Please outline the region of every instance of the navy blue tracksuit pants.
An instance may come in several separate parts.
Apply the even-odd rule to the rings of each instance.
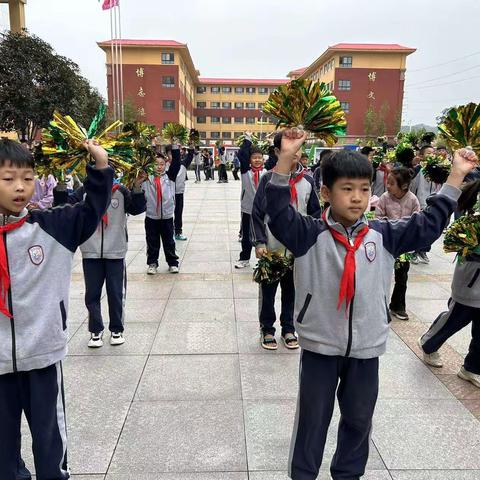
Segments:
[[[293,270],[289,270],[279,281],[269,284],[265,283],[261,283],[259,287],[260,291],[259,296],[259,317],[261,329],[265,335],[269,334],[274,335],[276,330],[274,326],[276,320],[275,303],[276,294],[279,284],[281,289],[281,309],[280,322],[282,329],[282,337],[286,334],[295,332],[294,321],[295,287],[294,285]]]
[[[250,238],[251,226],[251,215],[243,212],[241,214],[241,230],[242,238],[241,242],[242,248],[239,259],[242,261],[250,260],[251,256],[252,248],[253,246]]]
[[[468,353],[464,361],[464,368],[469,372],[476,374],[480,374],[480,309],[461,304],[450,299],[449,304],[449,310],[440,314],[427,332],[422,336],[421,341],[424,352],[430,354],[437,351],[450,337],[471,323],[472,325],[472,337]]]
[[[173,218],[167,219],[152,219],[146,216],[145,221],[145,225],[147,248],[147,264],[158,266],[158,262],[161,244],[162,242],[167,264],[170,266],[178,266],[179,264],[178,260],[179,258],[176,254],[176,246],[174,238],[174,222]]]
[[[364,473],[368,458],[372,419],[378,394],[378,357],[366,360],[339,356],[328,356],[303,350],[300,365],[300,387],[294,429],[290,451],[289,470],[290,478],[294,480],[316,480],[322,463],[326,438],[334,408],[336,393],[338,400],[341,414],[338,432],[336,451],[330,469],[333,480],[359,480]]]
[[[124,311],[127,280],[125,259],[83,259],[83,266],[86,290],[85,295],[85,302],[89,315],[89,332],[98,334],[104,330],[104,327],[101,310],[101,298],[103,285],[106,284],[106,288],[109,310],[109,331],[116,333],[124,332]]]
[[[5,480],[29,479],[30,475],[23,462],[20,455],[21,437],[21,416],[24,411],[29,425],[33,441],[32,446],[37,480],[64,480],[70,478],[67,465],[67,439],[62,364],[59,362],[43,369],[0,375],[0,479]]]
[[[183,221],[184,199],[184,194],[175,194],[175,202],[174,223],[175,235],[181,235],[183,231]]]

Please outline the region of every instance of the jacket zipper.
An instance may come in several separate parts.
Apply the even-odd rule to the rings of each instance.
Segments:
[[[351,301],[349,308],[349,315],[348,336],[347,347],[345,355],[347,357],[349,357],[351,352],[353,332],[353,312],[354,302],[355,296],[354,296]],[[346,232],[347,237],[350,244],[352,247],[354,243],[352,238],[350,234],[347,229],[347,228],[344,227]],[[356,275],[354,278],[354,289],[355,287],[356,279]]]
[[[13,314],[13,307],[12,294],[11,283],[7,293],[8,301],[8,306],[12,315],[12,318],[10,318],[11,333],[12,339],[12,359],[13,371],[17,372],[16,346],[16,341],[15,326]],[[9,276],[10,274],[8,258],[7,239],[7,234],[4,234],[4,241],[5,251],[7,262],[7,269]],[[5,219],[4,222],[5,225]]]
[[[103,258],[104,242],[104,226],[105,226],[103,221],[102,219],[101,226],[101,253],[100,251],[101,255],[100,258]]]

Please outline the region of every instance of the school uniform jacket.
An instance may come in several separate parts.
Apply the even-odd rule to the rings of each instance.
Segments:
[[[164,219],[172,219],[174,215],[175,205],[175,182],[181,166],[180,153],[178,146],[174,146],[172,152],[172,161],[168,170],[160,176],[162,191],[162,198],[157,210],[157,193],[154,178],[154,176],[150,176],[149,179],[142,184],[142,188],[145,193],[146,201],[146,217],[157,220]]]
[[[108,220],[102,220],[93,234],[89,239],[80,246],[83,258],[88,259],[121,259],[125,258],[128,248],[127,214],[132,215],[138,215],[145,212],[146,208],[146,202],[143,190],[139,189],[135,189],[131,191],[121,184],[118,190],[112,193],[110,204],[106,212]],[[86,193],[85,188],[84,185],[71,194],[57,188],[54,192],[55,205],[59,205],[67,203],[73,205],[78,203],[85,199]]]
[[[252,213],[251,241],[257,247],[261,247],[266,248],[270,251],[280,251],[286,249],[273,235],[268,227],[269,217],[266,213],[266,199],[265,190],[268,183],[272,177],[273,172],[267,172],[262,178],[259,185],[254,201]],[[297,192],[298,204],[292,202],[292,206],[302,215],[310,215],[316,218],[320,218],[321,214],[321,209],[317,194],[316,194],[312,177],[307,175],[302,178],[296,185]],[[298,170],[292,175],[295,177],[302,173],[303,167],[299,166]]]
[[[255,196],[258,187],[255,186],[250,164],[250,149],[253,143],[249,140],[245,139],[238,153],[238,157],[240,161],[240,167],[242,188],[241,195],[241,212],[247,214],[251,215]],[[268,171],[264,169],[260,174],[260,179]]]
[[[64,359],[67,349],[67,317],[72,263],[75,250],[93,234],[107,208],[110,201],[113,179],[113,170],[109,168],[100,170],[88,166],[85,184],[86,195],[85,200],[75,205],[67,205],[46,210],[23,211],[18,217],[0,215],[1,224],[13,223],[27,215],[26,223],[19,228],[4,235],[11,285],[7,294],[7,299],[10,310],[13,315],[12,320],[0,313],[0,375],[20,371],[27,371],[44,368]]]
[[[296,291],[294,316],[296,329],[301,347],[323,355],[344,356],[365,359],[377,357],[385,352],[388,333],[389,310],[388,305],[392,275],[395,260],[399,255],[431,244],[440,236],[461,192],[450,185],[444,185],[441,191],[428,199],[429,208],[410,217],[395,221],[375,220],[368,222],[370,229],[356,253],[356,290],[354,298],[347,313],[344,304],[337,310],[340,283],[343,273],[346,250],[343,245],[335,241],[324,221],[300,215],[290,204],[289,176],[275,173],[266,187],[267,213],[270,218],[269,227],[273,235],[287,247],[295,256],[294,277]],[[349,231],[332,219],[329,208],[326,213],[329,226],[348,238],[352,242],[367,223],[364,217]]]
[[[191,164],[193,160],[194,156],[194,150],[189,149],[187,154],[185,158],[181,160],[181,164],[180,169],[175,182],[175,194],[185,194],[185,187],[187,175],[187,171]]]
[[[452,298],[454,301],[464,305],[480,309],[480,255],[476,254],[477,255],[471,255],[462,261],[458,260],[455,268],[452,285]]]
[[[441,188],[441,184],[437,184],[430,181],[426,179],[420,168],[417,174],[413,180],[411,184],[410,189],[417,197],[419,201],[420,205],[422,209],[426,207],[427,203],[426,201],[429,196],[438,192]]]

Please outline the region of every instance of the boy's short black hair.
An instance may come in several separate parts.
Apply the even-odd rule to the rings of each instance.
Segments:
[[[281,150],[281,146],[283,135],[283,131],[280,131],[275,134],[273,142],[274,147],[279,149],[280,150]]]
[[[308,154],[304,152],[303,154],[302,152],[301,158],[305,158],[309,159],[309,155]]]
[[[425,151],[429,148],[435,148],[430,144],[426,144],[420,147],[418,154],[419,152],[419,155],[423,156],[425,155]]]
[[[0,139],[0,167],[4,166],[6,162],[10,162],[12,166],[19,168],[29,168],[34,169],[35,165],[34,158],[30,151],[20,144],[12,140],[6,139]]]
[[[321,150],[320,155],[320,159],[319,157],[320,163],[325,158],[333,153],[333,150],[327,149],[323,149],[325,150]]]
[[[331,189],[336,181],[341,178],[368,179],[371,183],[373,175],[373,168],[369,160],[362,154],[348,150],[340,150],[322,160],[321,168],[323,184],[328,188]]]
[[[375,149],[369,146],[365,146],[361,148],[360,153],[363,155],[368,156],[371,152],[375,151],[373,150]]]
[[[263,157],[263,152],[260,148],[253,146],[250,149],[250,159],[253,155],[257,154],[261,154]]]

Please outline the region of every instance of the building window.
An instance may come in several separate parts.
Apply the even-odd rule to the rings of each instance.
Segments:
[[[222,123],[225,124],[231,124],[232,122],[232,121],[231,117],[222,117]]]
[[[162,86],[166,88],[174,88],[175,86],[175,78],[172,76],[163,76],[162,79]]]
[[[350,113],[350,103],[348,102],[341,102],[341,107],[344,111],[346,113]]]
[[[244,92],[244,87],[235,87],[235,93],[238,94],[243,94]]]
[[[249,94],[255,94],[256,92],[256,88],[254,87],[247,87],[246,89],[246,93]]]
[[[199,132],[200,139],[206,139],[206,135],[207,137],[206,133],[208,132]]]
[[[201,124],[205,124],[206,122],[206,117],[204,116],[198,116],[197,119],[197,123]]]
[[[243,124],[244,122],[244,118],[242,117],[235,117],[234,122],[237,124]]]
[[[211,138],[214,139],[219,139],[220,137],[220,132],[211,132]]]
[[[235,109],[243,109],[244,107],[244,106],[243,102],[235,102]]]
[[[197,102],[197,108],[206,108],[206,102]]]
[[[241,132],[234,132],[234,139],[237,139],[241,137],[243,133]]]
[[[351,81],[349,80],[339,80],[338,85],[339,92],[340,91],[350,91],[351,87]]]
[[[197,90],[196,88],[197,94],[201,94],[206,93],[207,89],[206,87],[202,86],[197,86]]]
[[[174,64],[174,53],[162,53],[162,64]]]
[[[256,118],[252,117],[248,117],[247,119],[246,117],[246,123],[249,124],[255,124],[256,122]]]
[[[256,106],[255,102],[248,102],[245,104],[245,108],[248,109],[255,109],[256,107]]]
[[[223,102],[222,104],[222,108],[225,109],[231,109],[232,105],[232,103],[230,102]]]
[[[222,93],[230,93],[232,92],[232,88],[230,87],[222,87]]]
[[[163,100],[163,110],[166,111],[174,111],[175,109],[175,100]]]
[[[269,89],[266,87],[260,87],[259,90],[259,94],[265,95],[269,93]]]
[[[213,108],[220,108],[220,104],[221,106],[220,102],[210,102],[210,107]]]
[[[216,116],[212,116],[211,119],[211,123],[220,123],[220,117]]]
[[[230,132],[222,132],[222,139],[231,139],[232,137],[232,133]]]
[[[350,56],[341,56],[340,59],[340,67],[343,68],[352,68],[352,57]]]
[[[220,93],[220,87],[211,87],[211,93],[216,94]]]

